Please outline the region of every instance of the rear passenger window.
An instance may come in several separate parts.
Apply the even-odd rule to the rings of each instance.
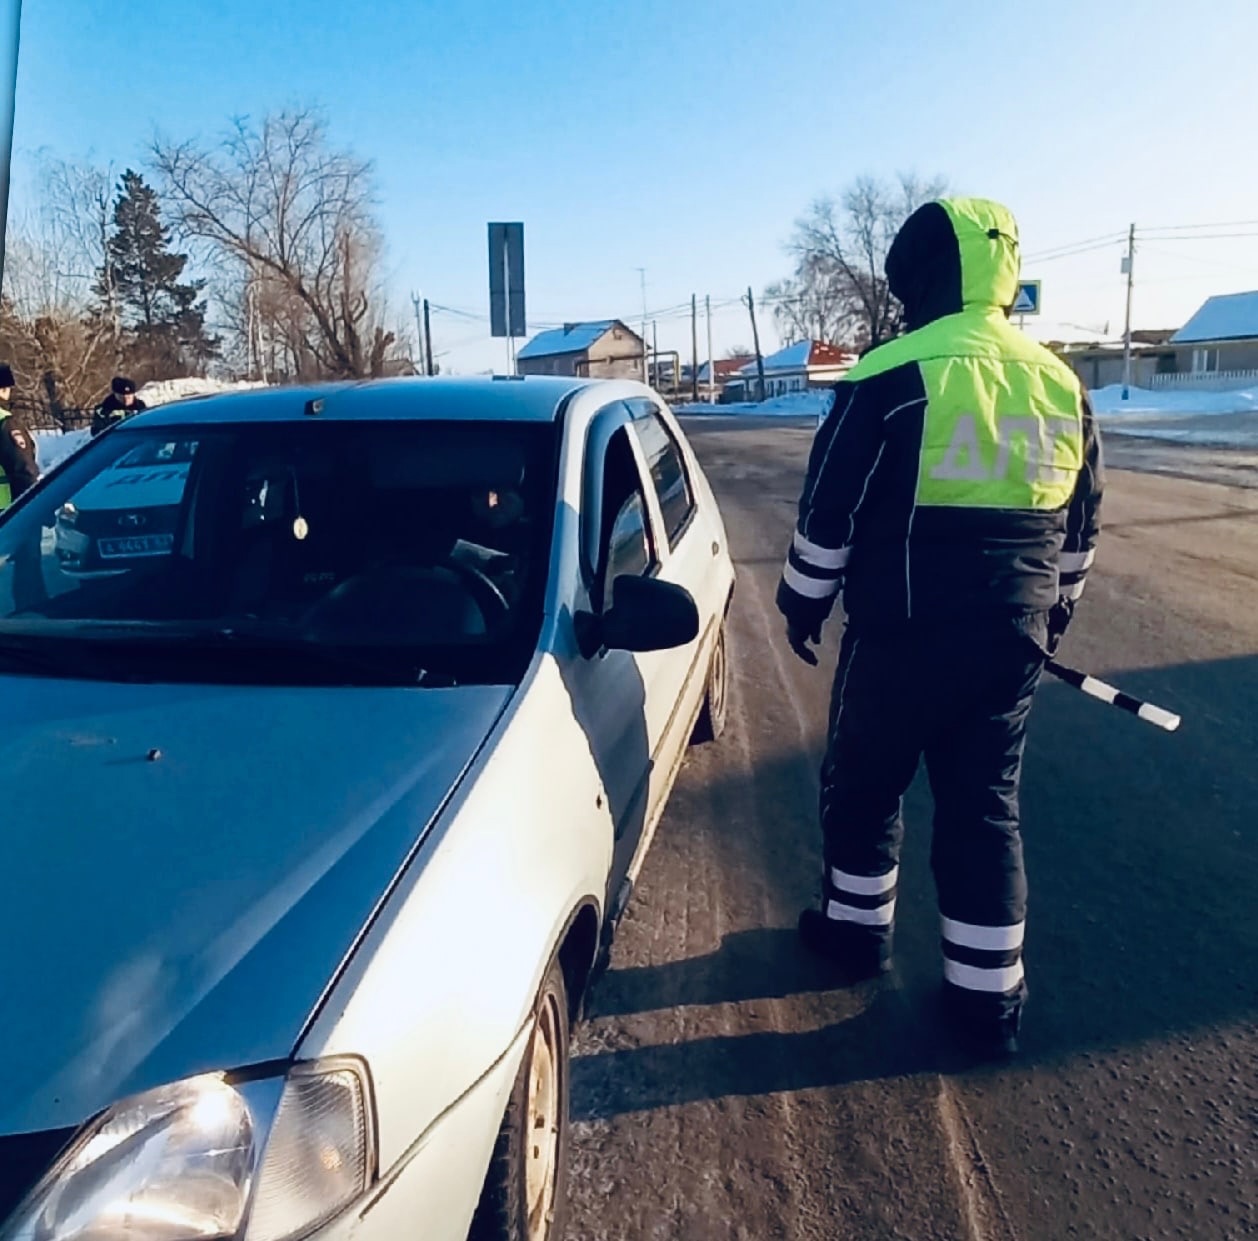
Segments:
[[[652,482],[658,498],[670,547],[675,548],[695,512],[692,490],[686,473],[680,448],[661,419],[652,413],[634,422],[649,468]]]

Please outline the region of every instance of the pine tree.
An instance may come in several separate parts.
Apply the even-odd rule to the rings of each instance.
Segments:
[[[109,291],[120,310],[127,335],[126,350],[134,369],[168,377],[200,370],[219,353],[219,341],[205,332],[206,303],[199,300],[205,281],[181,282],[189,257],[172,251],[168,231],[162,220],[158,196],[140,175],[128,169],[121,178],[113,218],[114,228],[108,242],[107,267],[98,277],[97,294],[103,299]]]

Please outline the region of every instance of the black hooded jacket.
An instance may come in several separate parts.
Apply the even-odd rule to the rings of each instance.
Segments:
[[[911,215],[890,249],[885,267],[891,290],[904,306],[909,333],[867,354],[835,389],[835,401],[814,439],[793,538],[778,591],[778,606],[795,628],[818,631],[840,594],[852,629],[868,631],[981,624],[1011,618],[1042,642],[1048,612],[1062,600],[1068,610],[1081,594],[1097,543],[1103,479],[1100,441],[1085,394],[1070,367],[1007,322],[1019,279],[1017,227],[1008,210],[987,200],[959,199],[931,203]]]

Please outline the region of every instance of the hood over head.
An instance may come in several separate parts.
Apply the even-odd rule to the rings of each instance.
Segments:
[[[969,309],[993,308],[1008,311],[1016,298],[1020,271],[1020,250],[1016,220],[1006,207],[989,199],[957,198],[932,201],[915,210],[901,227],[889,250],[884,269],[891,293],[904,305],[908,328],[914,331],[937,319]]]

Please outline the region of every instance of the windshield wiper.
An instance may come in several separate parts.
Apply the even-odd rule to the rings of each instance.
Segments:
[[[218,628],[194,628],[144,632],[148,641],[177,648],[204,650],[227,650],[254,655],[293,657],[328,669],[367,678],[374,684],[426,686],[430,688],[453,687],[458,683],[454,677],[433,672],[408,659],[403,650],[336,647],[294,636],[290,633],[258,628],[229,626]]]
[[[336,684],[438,688],[454,688],[459,682],[455,676],[423,667],[403,649],[329,646],[269,627],[190,625],[178,622],[122,621],[86,621],[43,624],[29,632],[0,632],[0,662],[10,660],[21,671],[51,675],[102,674],[105,670],[126,680],[152,680],[155,670],[136,655],[162,660],[190,655],[227,654],[267,660],[269,667],[295,662],[304,668],[319,668],[324,682],[333,677]],[[285,683],[292,678],[281,673],[274,679]]]

